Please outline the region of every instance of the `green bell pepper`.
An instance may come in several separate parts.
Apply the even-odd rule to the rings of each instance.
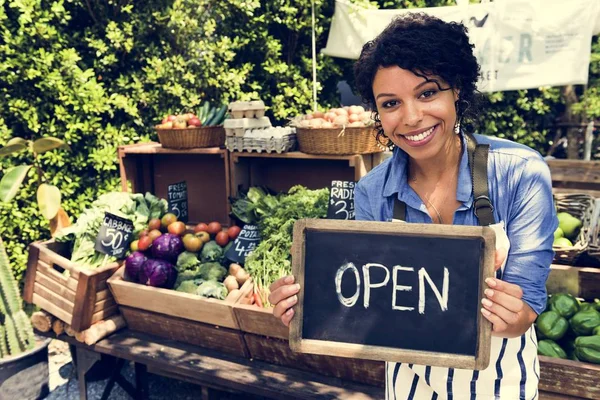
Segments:
[[[538,354],[550,357],[560,358],[567,359],[567,355],[565,351],[555,342],[552,340],[545,339],[547,340],[542,340],[538,342]]]
[[[588,309],[586,310],[580,311],[573,316],[569,321],[571,327],[577,336],[584,336],[591,335],[594,329],[595,328],[600,325],[600,313],[594,309]]]
[[[600,364],[600,336],[582,336],[575,339],[575,344],[576,348],[575,353],[578,359],[592,363]]]
[[[554,311],[548,311],[539,315],[536,321],[537,328],[539,333],[541,337],[553,340],[558,340],[562,338],[565,334],[569,325],[568,321],[558,313]]]
[[[578,301],[575,297],[570,294],[566,293],[560,293],[551,296],[549,300],[550,310],[555,311],[559,314],[565,318],[570,318],[579,311],[580,306]]]
[[[595,335],[599,335],[600,337],[600,326],[596,326],[598,327],[595,327],[592,334]]]

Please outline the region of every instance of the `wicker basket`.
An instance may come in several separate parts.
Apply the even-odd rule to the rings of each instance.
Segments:
[[[599,260],[600,260],[600,199],[595,199],[595,206],[591,224],[587,254]]]
[[[300,151],[309,154],[335,154],[339,155],[354,154],[365,154],[381,152],[386,149],[376,140],[375,133],[372,127],[321,128],[303,128],[297,127],[296,130],[297,139]]]
[[[216,147],[222,147],[225,143],[225,129],[221,126],[186,128],[174,129],[157,129],[159,141],[163,147],[168,148],[182,149]]]
[[[580,255],[584,253],[588,248],[588,241],[590,236],[591,224],[595,206],[595,201],[592,196],[584,194],[555,194],[554,197],[557,212],[567,212],[582,221],[582,225],[576,241],[572,247],[552,247],[555,252],[554,262],[562,264],[574,265]]]

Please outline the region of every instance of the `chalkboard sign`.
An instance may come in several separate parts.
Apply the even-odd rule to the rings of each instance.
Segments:
[[[331,184],[328,210],[327,215],[327,219],[355,220],[354,197],[354,192],[355,182],[351,181],[344,181],[334,180]]]
[[[118,258],[123,258],[133,237],[133,232],[134,226],[131,220],[117,216],[113,214],[106,212],[95,243],[95,250],[105,254]]]
[[[484,369],[489,364],[491,325],[480,313],[486,278],[494,276],[495,233],[488,227],[456,226],[425,224],[399,224],[383,222],[316,220],[301,220],[295,223],[292,255],[293,273],[301,287],[290,331],[290,347],[300,352],[468,369]]]
[[[168,194],[168,211],[176,215],[178,220],[178,221],[187,222],[188,220],[188,204],[187,183],[184,181],[174,184],[168,185],[167,196]]]
[[[260,233],[257,225],[244,225],[238,236],[232,245],[225,254],[225,257],[231,261],[243,264],[245,263],[245,258],[257,247],[260,242]]]

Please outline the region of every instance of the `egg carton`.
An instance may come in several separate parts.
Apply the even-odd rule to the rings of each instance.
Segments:
[[[295,134],[290,134],[278,138],[274,137],[268,138],[238,137],[230,136],[226,138],[226,146],[229,151],[245,151],[250,152],[255,151],[259,153],[263,152],[270,153],[274,152],[279,153],[287,152],[293,150],[295,147],[297,142]]]
[[[234,119],[232,118],[224,120],[224,128],[227,136],[237,136],[239,137],[244,136],[245,131],[249,129],[268,128],[272,126],[269,117],[264,116],[259,118],[238,118]]]
[[[256,101],[240,101],[229,103],[228,107],[228,111],[231,117],[235,119],[248,118],[259,118],[264,117],[265,113],[265,105],[263,101],[258,100]]]

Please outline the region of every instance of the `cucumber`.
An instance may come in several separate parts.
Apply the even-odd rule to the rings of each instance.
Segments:
[[[227,110],[227,105],[223,105],[220,109],[217,110],[213,118],[207,122],[209,126],[214,126],[222,124],[224,119],[225,114]]]
[[[215,107],[212,107],[208,113],[205,120],[203,121],[202,122],[202,126],[210,126],[210,122],[213,118],[216,112],[217,111]]]
[[[209,101],[205,101],[203,105],[200,110],[199,116],[198,117],[204,126],[204,123],[208,114],[210,108],[210,104]]]

